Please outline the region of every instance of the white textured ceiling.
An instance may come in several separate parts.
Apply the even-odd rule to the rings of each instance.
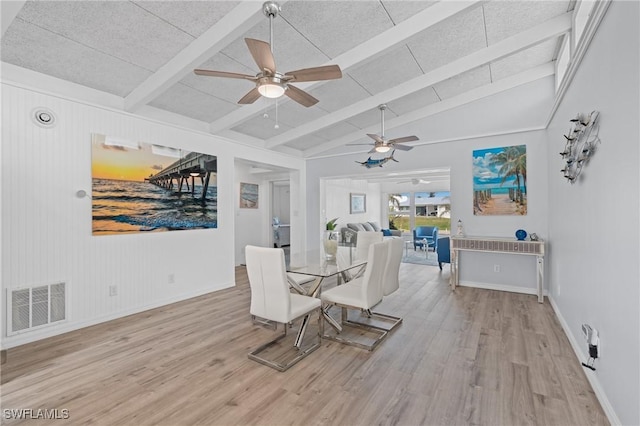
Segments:
[[[562,38],[570,28],[571,1],[533,1],[446,2],[391,0],[315,1],[283,0],[281,14],[274,20],[273,51],[279,72],[337,63],[343,70],[343,79],[297,84],[321,101],[308,109],[284,97],[278,100],[277,111],[274,100],[260,99],[253,105],[237,105],[237,101],[254,87],[251,81],[198,76],[191,71],[200,68],[251,74],[258,71],[243,39],[247,37],[269,41],[269,23],[258,1],[26,1],[2,34],[1,62],[27,69],[121,97],[127,111],[142,114],[151,107],[175,114],[163,114],[180,122],[179,115],[200,121],[215,134],[233,134],[239,141],[254,144],[257,139],[267,148],[296,153],[306,158],[338,152],[367,151],[367,146],[348,148],[348,144],[370,142],[365,133],[380,133],[380,114],[376,105],[388,103],[385,120],[390,135],[402,135],[419,120],[548,76]],[[422,141],[430,136],[417,134]]]

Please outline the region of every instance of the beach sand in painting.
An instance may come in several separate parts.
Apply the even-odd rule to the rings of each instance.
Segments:
[[[240,208],[258,208],[258,184],[253,184],[241,183],[240,190]]]
[[[474,215],[526,215],[526,203],[522,206],[510,199],[508,194],[494,194],[487,202],[478,207],[474,208]]]

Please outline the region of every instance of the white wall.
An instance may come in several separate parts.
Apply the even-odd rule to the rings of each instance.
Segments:
[[[334,218],[338,218],[336,230],[339,230],[348,223],[357,223],[373,221],[381,224],[382,211],[380,207],[381,203],[380,198],[381,198],[380,185],[366,182],[368,181],[346,178],[339,179],[329,179],[321,181],[321,186],[324,185],[325,201],[324,206],[326,207],[321,219],[323,224]],[[352,214],[350,211],[350,193],[365,194],[366,198],[366,209],[365,213],[356,213]]]
[[[640,362],[639,221],[639,128],[640,106],[639,32],[640,10],[637,2],[615,2],[609,8],[547,132],[549,173],[549,230],[551,245],[551,297],[570,339],[583,357],[587,357],[587,346],[580,329],[581,323],[588,323],[600,332],[603,356],[595,362],[596,372],[585,371],[595,385],[596,392],[603,392],[610,403],[605,409],[614,410],[620,422],[626,425],[640,425],[639,403],[640,399]],[[579,113],[587,113],[599,109],[601,145],[583,170],[580,181],[571,186],[561,176],[562,161],[558,155],[564,145],[562,136],[569,128],[569,120]]]
[[[455,142],[417,146],[410,152],[395,154],[400,163],[388,163],[384,166],[389,172],[418,169],[450,167],[451,181],[451,215],[452,223],[463,220],[467,235],[481,236],[514,237],[515,231],[520,228],[537,233],[544,240],[547,236],[547,161],[546,134],[543,130],[506,135],[468,139]],[[514,145],[525,144],[527,148],[528,176],[528,214],[524,216],[473,216],[472,151],[478,149]],[[527,256],[471,253],[464,253],[461,257],[461,284],[466,285],[490,285],[509,286],[535,292],[536,287],[535,258]],[[343,176],[348,173],[358,173],[365,178],[370,171],[355,163],[355,159],[362,161],[362,154],[327,158],[308,161],[308,194],[318,193],[319,179],[334,176]],[[309,197],[308,202],[308,222],[312,224],[322,219],[319,215],[323,208],[319,197]],[[319,230],[310,228],[307,235],[310,247],[318,246]],[[495,263],[502,265],[500,274],[492,271]],[[481,111],[468,110],[468,114],[477,114],[481,116]]]
[[[270,151],[244,146],[207,134],[167,125],[113,110],[97,107],[20,87],[4,81],[2,87],[1,201],[1,272],[3,301],[7,289],[63,281],[67,281],[69,297],[68,321],[48,328],[6,337],[6,304],[2,303],[2,348],[6,349],[24,343],[234,285],[234,228],[238,189],[234,176],[235,158],[260,158],[263,163],[304,171],[304,161]],[[218,229],[92,237],[92,200],[75,198],[75,192],[81,189],[91,193],[91,133],[98,133],[216,155],[218,159]],[[31,122],[30,115],[34,107],[46,107],[56,112],[58,125],[52,129],[42,129]],[[118,296],[108,296],[109,285],[118,285]],[[297,187],[306,183],[297,171]],[[174,274],[175,284],[169,284],[168,274]],[[295,204],[298,211],[303,203],[297,198]],[[297,189],[296,197],[305,194]]]
[[[250,166],[242,162],[236,161],[235,166],[235,181],[234,200],[235,222],[235,265],[244,264],[245,260],[244,251],[244,247],[249,244],[260,246],[267,246],[268,244],[264,237],[269,223],[264,221],[265,210],[269,211],[269,191],[268,184],[250,173]],[[240,208],[240,183],[250,183],[259,185],[259,197],[258,208]]]

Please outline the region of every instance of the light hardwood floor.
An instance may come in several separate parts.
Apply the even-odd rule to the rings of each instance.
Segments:
[[[59,424],[139,425],[144,424],[188,425],[194,424],[337,425],[397,424],[402,425],[594,425],[609,424],[548,302],[538,304],[535,296],[461,287],[452,293],[447,285],[449,274],[435,267],[401,264],[401,289],[383,301],[380,311],[404,316],[404,322],[373,353],[327,340],[321,348],[283,374],[246,358],[249,351],[273,336],[274,331],[251,324],[248,313],[250,293],[245,270],[237,267],[237,287],[214,293],[9,350],[1,375],[2,408],[68,409],[70,419]]]

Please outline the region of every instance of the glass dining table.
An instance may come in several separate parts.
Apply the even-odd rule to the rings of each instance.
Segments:
[[[328,278],[336,276],[337,280],[337,286],[349,280],[361,272],[366,265],[367,259],[358,259],[355,255],[356,251],[354,245],[339,245],[338,250],[334,259],[327,259],[323,250],[312,250],[296,254],[292,254],[286,263],[287,272],[292,272],[303,275],[308,275],[315,278],[307,288],[291,283],[294,290],[301,294],[316,297],[320,297],[324,280]],[[322,312],[325,319],[334,327],[341,328],[334,319],[323,310]],[[303,323],[305,329],[308,321],[307,317]]]
[[[366,259],[355,259],[355,246],[339,245],[337,254],[334,259],[327,259],[323,250],[312,250],[291,255],[286,263],[287,272],[292,272],[303,275],[307,275],[315,278],[309,288],[301,290],[296,288],[299,293],[318,297],[322,287],[322,283],[326,278],[337,276],[338,286],[355,270],[361,269],[367,264]]]

